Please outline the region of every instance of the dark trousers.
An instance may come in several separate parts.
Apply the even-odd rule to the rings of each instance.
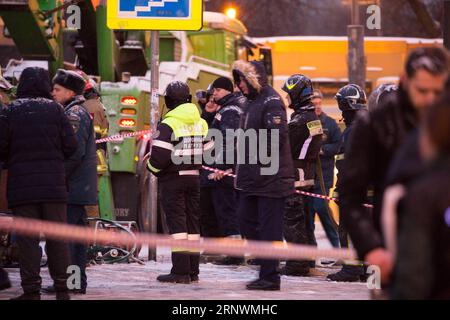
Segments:
[[[200,190],[198,177],[186,177],[171,180],[171,181],[160,182],[161,193],[162,199],[161,203],[166,216],[167,223],[170,234],[176,239],[199,240],[200,236],[199,215],[200,217]],[[200,256],[198,252],[191,252],[183,248],[172,248],[172,268],[171,273],[179,275],[199,275],[199,258]]]
[[[212,197],[216,215],[222,235],[226,237],[240,235],[239,221],[237,213],[237,192],[234,188],[230,187],[213,187],[212,190]]]
[[[17,235],[17,242],[19,249],[19,258],[21,281],[22,288],[25,293],[35,293],[40,291],[42,280],[40,276],[41,251],[39,247],[39,237],[28,237]],[[67,277],[68,279],[67,269],[70,261],[68,243],[61,241],[47,240],[47,251],[49,268],[50,274],[54,282],[55,289],[58,291],[67,291]],[[61,223],[66,223],[67,218],[66,211],[66,203],[39,203],[14,207],[13,212],[14,216],[26,218],[44,220]]]
[[[87,289],[87,277],[86,273],[87,257],[87,247],[85,244],[73,242],[69,244],[70,250],[71,264],[80,267],[81,285],[81,289]],[[68,224],[84,227],[88,226],[87,225],[87,214],[84,205],[71,205],[69,204],[67,208],[67,220]]]
[[[329,240],[333,247],[339,248],[339,235],[335,225],[331,219],[330,215],[328,212],[329,208],[327,208],[328,204],[325,200],[317,198],[310,197],[308,200],[310,204],[310,213],[311,217],[309,219],[310,223],[310,227],[313,231],[315,228],[315,222],[314,220],[316,212],[318,214],[320,221]],[[321,194],[320,190],[315,189],[315,193]],[[326,189],[326,196],[329,192],[329,189]]]
[[[313,229],[312,230],[310,221],[311,217],[309,213],[308,199],[303,195],[296,193],[289,196],[286,201],[286,206],[284,214],[283,231],[283,235],[286,241],[292,243],[310,245],[316,245],[316,242]],[[292,272],[302,272],[309,269],[311,266],[311,262],[304,260],[288,260],[285,267]]]
[[[201,187],[200,190],[200,232],[203,237],[221,237],[223,236],[219,227],[219,223],[216,215],[213,200],[213,187]]]
[[[345,227],[343,222],[341,218],[339,218],[339,223],[338,230],[340,245],[343,248],[348,248],[349,246],[349,235],[347,230]],[[340,217],[341,215],[343,213],[340,213]]]
[[[251,240],[274,241],[282,241],[282,230],[283,214],[285,206],[285,198],[272,198],[256,196],[249,196],[241,193],[239,197],[239,204],[238,215],[240,219],[241,232],[244,237]],[[258,263],[261,267],[259,277],[260,279],[280,283],[280,278],[278,269],[279,261],[277,260],[258,259]]]

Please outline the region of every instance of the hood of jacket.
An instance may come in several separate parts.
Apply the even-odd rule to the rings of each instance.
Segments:
[[[240,60],[233,63],[233,78],[235,83],[239,83],[242,76],[249,86],[250,92],[247,96],[253,96],[259,94],[262,90],[262,89],[268,85],[268,77],[264,66],[260,61],[256,61],[247,62]]]
[[[48,71],[42,68],[36,67],[29,67],[24,70],[21,74],[17,90],[17,99],[28,98],[45,98],[52,99],[51,92],[52,88]]]

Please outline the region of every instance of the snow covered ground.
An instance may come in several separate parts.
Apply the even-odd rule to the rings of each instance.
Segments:
[[[156,277],[160,274],[169,272],[171,267],[170,258],[170,250],[166,248],[158,248],[157,255],[157,262],[149,261],[144,265],[134,264],[99,265],[88,268],[88,291],[86,295],[75,295],[71,299],[82,300],[122,300],[126,299],[171,300],[250,300],[258,299],[266,300],[293,300],[297,299],[320,300],[340,300],[369,299],[369,291],[365,283],[338,283],[326,281],[326,275],[338,271],[339,267],[319,267],[315,269],[311,277],[282,277],[281,288],[280,292],[249,291],[245,289],[245,284],[257,277],[258,272],[255,266],[220,266],[209,263],[200,265],[200,282],[189,285],[173,284],[163,284],[156,281]],[[0,291],[0,300],[7,299],[21,294],[19,269],[8,269],[13,286],[10,290]],[[322,230],[319,225],[316,234],[320,247],[328,247],[329,245]],[[41,274],[43,278],[43,287],[52,284],[47,268],[43,268]],[[42,299],[54,299],[53,295],[42,295]],[[148,250],[142,250],[141,254],[145,255]]]

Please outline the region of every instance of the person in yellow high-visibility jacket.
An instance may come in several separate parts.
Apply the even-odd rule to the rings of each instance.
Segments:
[[[174,239],[185,240],[200,240],[199,211],[200,195],[199,172],[201,168],[203,151],[207,148],[212,148],[212,142],[205,142],[208,131],[208,125],[201,117],[197,106],[192,103],[189,88],[184,82],[174,81],[167,86],[165,96],[165,104],[170,110],[163,118],[154,136],[150,158],[147,163],[148,170],[158,177],[162,196],[161,203],[166,216],[167,223],[170,233]],[[172,269],[170,274],[158,276],[157,280],[162,282],[177,283],[190,283],[198,280],[200,255],[181,248],[172,248]]]

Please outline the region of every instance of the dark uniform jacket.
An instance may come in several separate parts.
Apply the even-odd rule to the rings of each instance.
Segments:
[[[61,105],[49,99],[51,86],[47,74],[44,78],[37,69],[29,69],[22,74],[21,82],[18,88],[18,98],[7,107],[0,111],[0,163],[3,163],[8,171],[8,183],[7,190],[9,207],[46,202],[67,202],[67,196],[66,179],[64,165],[64,159],[72,155],[77,150],[77,140],[67,117]]]
[[[206,138],[208,131],[208,126],[205,120],[201,118],[197,106],[191,103],[185,103],[174,108],[165,115],[162,121],[158,126],[152,145],[151,156],[147,164],[148,169],[163,182],[183,176],[195,176],[198,178],[202,163],[204,151],[213,147],[213,141],[206,142]]]
[[[244,108],[244,113],[241,119],[240,127],[245,133],[256,132],[257,142],[250,145],[248,140],[242,141],[238,140],[238,155],[239,153],[240,143],[245,143],[245,150],[244,159],[238,158],[238,164],[236,170],[237,177],[235,181],[236,188],[242,191],[247,195],[251,195],[277,198],[286,197],[294,192],[294,173],[289,141],[289,136],[286,111],[282,100],[278,93],[269,85],[266,73],[262,64],[254,62],[250,63],[237,62],[234,66],[234,76],[244,76],[251,90]],[[268,164],[262,163],[259,150],[264,143],[267,151],[271,149],[271,129],[277,130],[279,139],[275,143],[279,156],[277,160],[275,156]],[[259,129],[268,129],[267,139],[260,139]],[[263,174],[262,168],[272,172],[271,166],[275,167],[274,174]]]
[[[220,132],[222,143],[222,145],[215,144],[215,148],[213,154],[215,161],[211,164],[206,165],[212,168],[216,168],[223,171],[230,170],[234,173],[237,160],[236,144],[237,139],[234,133],[239,128],[240,118],[243,113],[243,106],[245,102],[245,97],[237,93],[233,93],[226,96],[219,101],[216,102],[221,106],[209,123],[209,128],[217,130],[216,134]],[[233,187],[233,177],[225,177],[218,182],[207,178],[213,172],[205,170],[202,174],[202,186],[218,186]],[[230,131],[227,137],[227,130]]]
[[[289,139],[294,163],[296,180],[295,183],[295,188],[310,188],[314,186],[315,182],[314,180],[315,176],[316,164],[318,160],[319,154],[322,144],[322,139],[323,129],[320,121],[314,110],[314,106],[312,105],[306,110],[296,110],[291,116],[291,120],[289,124]]]
[[[75,153],[66,161],[65,165],[69,191],[69,197],[68,204],[77,205],[97,205],[97,161],[95,136],[92,118],[88,112],[83,106],[85,99],[81,96],[76,96],[73,100],[68,102],[64,108],[66,114],[72,126],[77,138],[78,143],[78,147]]]
[[[384,100],[383,104],[368,113],[361,113],[354,125],[345,154],[344,169],[340,174],[338,183],[340,206],[343,213],[342,218],[348,230],[360,258],[364,258],[367,253],[375,248],[383,246],[380,221],[380,215],[386,175],[394,155],[406,138],[418,125],[418,117],[414,108],[409,101],[407,94],[404,90],[400,89]],[[367,196],[367,192],[370,187],[374,187],[374,210],[371,216],[363,206]]]

